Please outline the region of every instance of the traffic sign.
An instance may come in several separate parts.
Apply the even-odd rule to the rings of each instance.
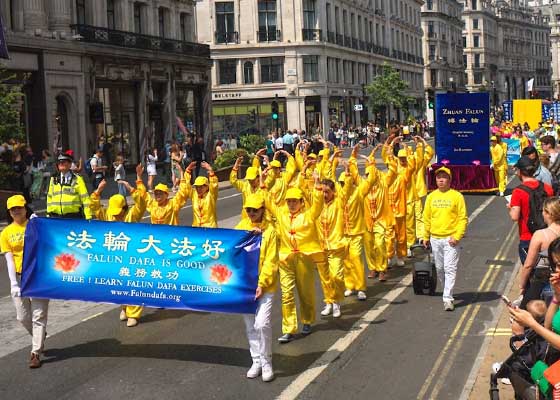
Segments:
[[[362,111],[363,109],[363,105],[361,104],[355,104],[354,107],[354,111]]]

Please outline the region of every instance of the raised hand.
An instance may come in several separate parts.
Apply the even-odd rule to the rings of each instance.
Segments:
[[[196,167],[197,162],[196,161],[192,161],[187,167],[186,172],[187,170],[190,174]]]
[[[143,165],[140,163],[136,166],[136,170],[137,180],[141,180],[143,175],[144,169]]]
[[[213,171],[211,165],[206,162],[202,162],[201,165],[201,167],[205,169],[206,171],[211,172]]]

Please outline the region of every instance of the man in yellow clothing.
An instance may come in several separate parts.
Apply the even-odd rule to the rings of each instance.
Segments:
[[[123,182],[128,191],[130,192],[134,201],[134,205],[129,208],[125,197],[120,194],[116,194],[110,197],[109,201],[108,208],[104,208],[101,204],[100,199],[102,193],[106,185],[106,180],[102,180],[99,184],[97,189],[91,194],[91,202],[90,206],[92,214],[99,220],[104,221],[135,222],[140,222],[146,209],[146,203],[144,195],[146,189],[142,181],[143,168],[140,163],[136,168],[137,178],[137,189],[132,188],[127,182]],[[127,327],[133,327],[137,325],[143,309],[143,306],[124,306],[121,311],[120,316],[120,321],[127,321]]]
[[[438,189],[429,194],[426,200],[424,215],[425,230],[423,240],[425,247],[430,243],[436,266],[438,278],[443,286],[443,302],[445,311],[453,311],[454,307],[453,290],[455,282],[460,253],[459,243],[466,231],[468,219],[464,196],[459,192],[450,188],[451,172],[447,167],[441,167],[436,172],[436,182]]]
[[[259,269],[258,284],[255,296],[257,303],[256,313],[251,315],[244,315],[247,336],[249,343],[250,351],[253,362],[247,373],[249,379],[255,378],[262,374],[262,380],[267,383],[275,378],[272,366],[272,329],[271,318],[273,299],[277,284],[278,276],[278,241],[276,231],[266,217],[265,204],[262,195],[256,194],[249,194],[246,199],[243,206],[248,217],[241,220],[235,229],[252,231],[262,234],[259,261]]]
[[[416,148],[414,152],[411,147],[406,147],[407,161],[406,163],[400,163],[399,169],[406,169],[408,166],[408,160],[413,159],[415,165],[410,178],[407,182],[406,188],[407,192],[406,199],[406,231],[407,253],[407,257],[412,257],[410,247],[416,243],[417,239],[416,230],[417,232],[415,207],[416,203],[419,198],[417,193],[416,180],[417,175],[424,162],[424,150],[423,143],[417,139],[419,138],[414,136],[414,141],[416,144]]]
[[[186,172],[180,182],[179,189],[173,198],[169,200],[169,189],[167,185],[160,183],[154,188],[154,199],[147,192],[142,194],[146,203],[146,210],[150,215],[152,224],[158,224],[179,225],[179,211],[185,204],[188,198],[188,190],[187,183],[185,180]],[[190,173],[188,177],[190,184]]]
[[[192,202],[193,222],[192,226],[196,227],[217,228],[217,218],[216,209],[218,198],[218,179],[215,175],[211,166],[207,162],[202,162],[201,166],[208,172],[208,177],[198,176],[195,180],[193,185],[195,189],[194,192],[190,184],[191,172],[196,166],[196,162],[192,162],[185,172],[185,176],[187,197],[190,197]]]
[[[498,144],[496,136],[492,136],[490,149],[492,160],[491,168],[494,170],[494,174],[499,190],[499,195],[503,197],[506,187],[507,160],[507,154],[503,150],[502,146]]]
[[[240,167],[244,157],[239,157],[236,161],[230,174],[229,180],[233,187],[242,193],[242,198],[243,204],[248,197],[253,194],[262,194],[262,189],[260,188],[259,171],[257,167],[253,166],[247,168],[245,175],[244,180],[240,180],[238,177],[238,171]],[[247,217],[244,207],[241,215],[242,219]]]
[[[431,161],[434,154],[433,149],[422,137],[418,136],[414,138],[418,146],[421,145],[424,149],[424,156],[422,160],[417,160],[417,170],[416,175],[412,178],[415,182],[417,194],[418,197],[414,204],[414,208],[416,231],[415,237],[420,240],[423,238],[424,225],[423,220],[423,199],[427,196],[428,190],[426,179],[426,174],[427,168]]]
[[[294,289],[297,288],[300,302],[300,317],[303,324],[302,334],[306,335],[311,333],[311,325],[315,320],[315,303],[314,264],[318,262],[324,262],[324,255],[319,242],[316,223],[323,206],[322,188],[319,182],[317,174],[315,174],[315,185],[312,204],[309,208],[305,207],[303,191],[297,187],[288,189],[285,198],[285,204],[279,207],[273,202],[269,195],[265,198],[267,210],[276,218],[276,230],[279,238],[280,282],[282,293],[282,330],[283,334],[278,340],[282,343],[287,343],[291,341],[298,328],[298,323],[294,293]]]

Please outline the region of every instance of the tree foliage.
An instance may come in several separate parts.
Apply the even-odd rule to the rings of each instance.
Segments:
[[[367,93],[369,97],[369,106],[372,111],[377,112],[385,110],[390,106],[403,110],[406,113],[408,113],[408,106],[414,99],[405,93],[408,88],[408,83],[401,78],[399,72],[386,62],[383,66],[383,71],[381,75],[376,76],[366,88]]]
[[[0,67],[0,142],[4,142],[11,138],[19,139],[23,139],[24,131],[20,118],[20,105],[23,100],[23,95],[19,85],[9,83],[16,78],[7,71]]]
[[[240,136],[239,140],[241,148],[246,150],[250,154],[254,154],[260,149],[264,148],[266,143],[265,137],[263,135],[255,134],[244,135]]]

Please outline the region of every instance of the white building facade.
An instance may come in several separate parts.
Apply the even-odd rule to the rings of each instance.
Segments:
[[[203,134],[211,141],[209,80],[210,76],[209,47],[196,43],[195,2],[187,0],[12,0],[0,2],[0,11],[7,33],[7,41],[11,59],[1,63],[19,78],[25,92],[24,121],[29,141],[36,152],[56,146],[64,150],[70,148],[84,158],[91,155],[96,146],[106,143],[110,149],[109,159],[121,152],[131,164],[141,161],[144,150],[151,147],[163,148],[165,141],[176,136],[179,121],[194,133]]]
[[[385,63],[392,64],[409,84],[409,94],[417,100],[413,114],[421,114],[423,106],[423,64],[421,43],[420,12],[421,0],[366,0],[350,1],[328,0],[298,0],[286,3],[281,0],[238,0],[226,1],[204,0],[197,4],[198,42],[211,45],[212,63],[213,130],[216,136],[254,132],[266,133],[275,127],[271,115],[271,103],[276,100],[279,105],[279,128],[323,131],[334,125],[359,126],[369,118],[364,90]]]

